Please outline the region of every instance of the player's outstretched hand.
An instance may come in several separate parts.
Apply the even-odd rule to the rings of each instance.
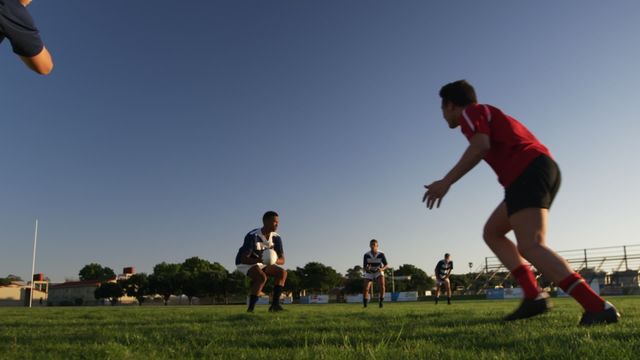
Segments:
[[[444,197],[450,188],[450,184],[444,180],[439,180],[434,182],[429,185],[425,185],[426,190],[424,195],[422,201],[425,202],[428,209],[432,209],[435,204],[437,208],[439,207],[443,197]]]

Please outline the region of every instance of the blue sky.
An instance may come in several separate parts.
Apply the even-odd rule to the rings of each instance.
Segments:
[[[93,261],[120,271],[127,265],[148,273],[160,261],[179,262],[194,255],[221,263],[230,270],[244,234],[259,224],[263,211],[278,210],[289,269],[317,260],[342,271],[359,263],[370,239],[376,237],[393,266],[411,263],[430,272],[444,252],[451,252],[459,273],[468,271],[467,262],[478,264],[491,253],[480,238],[484,221],[501,199],[502,191],[489,167],[484,163],[452,187],[439,210],[426,211],[421,201],[424,185],[442,177],[461,155],[467,142],[458,130],[449,130],[441,116],[437,91],[445,83],[465,77],[475,85],[480,101],[495,105],[524,122],[551,150],[562,170],[563,183],[550,218],[549,245],[558,250],[640,243],[637,145],[640,111],[637,102],[640,55],[640,4],[636,1],[603,2],[593,1],[484,2],[364,1],[174,1],[66,1],[34,1],[30,9],[57,64],[50,77],[40,77],[25,70],[4,41],[0,47],[2,113],[0,117],[0,276],[12,273],[29,278],[34,218],[40,218],[37,270],[57,281],[76,276],[82,266]]]

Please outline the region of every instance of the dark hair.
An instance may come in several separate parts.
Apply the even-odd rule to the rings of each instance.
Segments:
[[[461,106],[464,107],[468,105],[473,103],[477,103],[477,99],[475,91],[473,87],[470,83],[465,80],[459,80],[447,84],[441,88],[439,94],[442,99],[442,104],[444,105],[448,102],[450,102],[457,106]]]
[[[445,253],[445,258],[450,257],[450,254],[449,253]]]
[[[269,219],[274,217],[278,217],[280,215],[274,211],[269,211],[265,212],[262,218],[263,223],[264,222]]]
[[[379,242],[375,239],[371,239],[373,240],[370,240],[370,245],[374,243],[378,243]]]

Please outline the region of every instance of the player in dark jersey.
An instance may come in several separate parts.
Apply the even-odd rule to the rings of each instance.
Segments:
[[[37,73],[45,75],[50,73],[53,68],[53,64],[51,56],[49,52],[44,45],[34,22],[26,8],[31,2],[31,0],[0,0],[0,43],[6,37],[11,43],[14,53],[19,56],[26,66]]]
[[[364,278],[363,305],[366,308],[368,304],[369,292],[372,286],[372,281],[376,280],[378,284],[379,294],[379,307],[383,308],[383,303],[385,291],[385,285],[384,272],[388,267],[388,263],[384,253],[378,250],[378,242],[375,238],[370,241],[370,251],[364,254],[363,264]]]
[[[451,129],[459,126],[470,143],[462,157],[444,178],[425,186],[426,190],[423,199],[428,209],[438,207],[452,185],[484,159],[498,175],[498,179],[505,189],[505,196],[489,218],[484,228],[483,236],[486,243],[517,280],[524,292],[524,300],[516,311],[504,319],[509,321],[531,317],[546,312],[550,307],[548,295],[539,288],[534,274],[525,259],[580,303],[585,311],[580,321],[581,325],[617,322],[620,316],[615,307],[595,293],[579,274],[575,273],[564,259],[546,245],[546,232],[548,211],[560,186],[560,171],[547,148],[522,124],[496,107],[478,104],[474,88],[463,79],[443,86],[440,91],[443,116]],[[513,229],[518,245],[510,241],[505,235]]]
[[[450,274],[453,269],[453,262],[450,258],[450,254],[446,253],[443,260],[440,260],[435,267],[436,281],[435,304],[438,304],[440,291],[441,288],[444,284],[447,294],[447,302],[450,306],[451,302],[451,294],[452,296],[451,286],[449,278]]]
[[[280,304],[280,297],[287,278],[287,271],[282,267],[285,262],[282,240],[280,236],[276,233],[279,223],[279,217],[277,213],[273,211],[268,211],[263,216],[262,220],[263,224],[262,228],[255,229],[248,233],[245,237],[243,245],[238,251],[235,261],[238,270],[250,277],[251,281],[251,289],[249,302],[247,312],[253,312],[256,304],[264,286],[269,276],[274,277],[275,281],[272,297],[272,304],[269,309],[270,312],[276,312],[284,310]],[[269,249],[274,249],[279,258],[274,265],[266,265],[262,263],[262,255],[263,251]]]

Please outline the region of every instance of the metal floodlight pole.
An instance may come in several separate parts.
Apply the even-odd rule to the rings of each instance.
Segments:
[[[393,269],[394,268],[390,268],[391,272],[392,286],[392,293],[395,293],[395,281]]]
[[[32,265],[30,293],[29,296],[29,308],[33,307],[32,306],[33,293],[34,285],[35,262],[36,254],[36,249],[38,233],[38,218],[36,218],[35,223],[35,232],[34,237],[33,252]]]

